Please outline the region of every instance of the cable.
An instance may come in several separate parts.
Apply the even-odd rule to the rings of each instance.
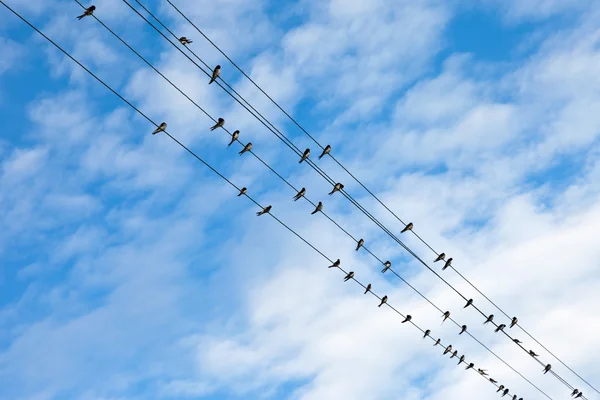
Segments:
[[[93,18],[95,19],[114,36],[143,61],[171,85],[214,122],[216,122],[215,118],[208,113],[176,85],[163,74],[147,60],[142,56],[117,34],[94,15]],[[535,387],[535,385],[509,364],[495,353],[488,347],[470,333],[467,334],[498,359],[530,384]],[[405,283],[412,289],[441,313],[443,313],[443,311],[392,269],[390,267],[390,271]],[[296,188],[259,157],[254,151],[249,152],[275,174],[298,194],[298,189]],[[359,242],[352,235],[324,212],[321,211],[325,216],[356,243]],[[365,247],[368,252],[383,265],[386,264]],[[301,196],[314,207],[317,205],[305,196]],[[462,327],[458,322],[451,318],[449,319],[458,327]],[[77,0],[73,0],[77,3],[84,9],[86,8]],[[222,127],[231,137],[232,135],[228,130]],[[245,145],[236,139],[243,147]]]
[[[157,128],[159,125],[98,77],[61,47],[23,17],[11,8],[2,0],[0,1],[5,7],[47,40],[73,61],[81,67],[99,82],[128,105]],[[195,158],[224,180],[238,191],[241,189],[186,146],[165,130],[162,132]],[[330,258],[282,221],[270,212],[268,212],[269,215],[324,258],[329,262],[334,263]],[[381,302],[380,306],[384,304],[403,318],[407,317],[394,307],[383,299],[387,299],[387,296],[381,297],[371,290],[367,291]],[[246,194],[246,197],[261,209],[266,210],[254,199]],[[365,285],[353,277],[351,279],[364,289],[368,289]],[[411,320],[410,323],[422,333],[426,332]],[[348,272],[337,266],[340,271],[348,276]],[[498,386],[487,378],[480,374],[487,381],[498,387]],[[434,340],[428,334],[429,339]]]
[[[304,133],[323,150],[322,145],[270,96],[223,51],[176,6],[169,0],[166,1],[190,24],[238,70],[286,116]],[[408,225],[389,208],[370,190],[339,161],[330,153],[330,157],[379,203],[382,206],[396,218],[400,222],[405,226]],[[519,324],[516,324],[520,329],[559,362],[596,392],[600,395],[600,391],[577,373],[552,352],[531,335],[528,331]],[[497,309],[508,318],[512,319],[507,313],[481,291],[455,268],[452,265],[451,268],[464,280]],[[413,230],[409,230],[438,257],[439,253]]]

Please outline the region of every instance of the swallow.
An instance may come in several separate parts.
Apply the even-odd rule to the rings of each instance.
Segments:
[[[504,324],[500,324],[495,330],[496,333],[504,329],[507,326]]]
[[[434,260],[434,264],[435,263],[439,261],[445,260],[445,255],[446,257],[445,253],[442,253],[437,256],[438,257]]]
[[[506,396],[509,392],[509,390],[510,389],[506,388],[503,393],[502,397]]]
[[[430,336],[431,331],[428,329],[427,329],[424,334],[423,339],[424,339],[429,336]]]
[[[190,44],[194,42],[190,40],[184,36],[183,36],[178,39],[181,44],[184,45]]]
[[[351,271],[345,276],[344,281],[345,282],[346,282],[354,277],[354,273],[355,272]]]
[[[361,238],[358,242],[355,251],[358,251],[364,244],[364,239]]]
[[[228,147],[232,145],[239,137],[240,130],[235,130],[232,135],[231,141],[229,142]]]
[[[458,353],[458,352],[456,349],[452,354],[450,358],[451,359],[455,357],[457,357]]]
[[[458,365],[462,364],[464,362],[465,358],[464,354],[463,356],[462,354],[459,360]]]
[[[486,371],[485,369],[478,369],[478,371],[482,376],[486,376],[489,375]]]
[[[85,10],[83,14],[77,17],[78,20],[80,20],[85,17],[87,16],[91,16],[95,10],[96,9],[95,5],[92,5]]]
[[[384,273],[391,267],[391,262],[389,261],[387,261],[384,263],[384,267],[381,272]]]
[[[387,295],[384,295],[381,299],[381,301],[379,305],[377,306],[380,307],[384,304],[387,303]]]
[[[579,391],[578,389],[574,389],[574,390],[571,395],[571,396],[575,396],[576,395],[580,392]]]
[[[340,183],[336,183],[333,188],[333,189],[329,194],[329,195],[333,195],[336,191],[339,191],[344,188],[344,185]]]
[[[452,345],[450,345],[444,350],[443,355],[444,355],[452,351]]]
[[[534,350],[529,350],[529,355],[531,355],[533,357],[537,357],[540,356],[533,351]]]
[[[252,143],[250,142],[248,142],[245,146],[238,154],[241,155],[245,153],[246,152],[250,151],[252,148]]]
[[[486,324],[493,321],[494,317],[493,313],[492,315],[491,313],[487,318],[485,322],[483,323]]]
[[[411,222],[409,222],[401,232],[402,233],[404,233],[408,231],[413,229],[413,223]]]
[[[450,311],[447,311],[443,313],[443,322],[449,318],[450,316]]]
[[[364,294],[368,293],[371,289],[372,287],[373,286],[369,283],[367,286],[365,291]]]
[[[271,205],[266,206],[268,207],[262,208],[264,209],[256,213],[257,216],[260,216],[264,214],[269,213],[272,207]]]
[[[331,146],[329,145],[327,145],[320,156],[317,158],[320,159],[327,154],[329,154],[331,150]]]
[[[410,322],[412,318],[412,316],[411,315],[407,315],[403,321],[401,322],[403,323]]]
[[[439,337],[434,344],[434,347],[440,344],[441,340]]]
[[[504,389],[504,385],[500,385],[498,388],[497,393],[503,390]]]
[[[213,131],[218,128],[224,126],[225,120],[223,118],[219,117],[216,124],[209,129],[212,131]]]
[[[467,331],[467,327],[466,325],[462,325],[461,330],[459,334],[460,335],[461,335],[465,332]]]
[[[549,364],[548,363],[544,369],[544,374],[545,374],[551,370],[551,365]]]
[[[160,132],[162,132],[166,130],[167,126],[168,125],[164,122],[163,122],[151,133],[154,135]]]
[[[513,395],[513,396],[512,400],[517,400],[517,395]]]
[[[466,308],[473,304],[473,299],[469,299],[464,307],[465,308]]]
[[[300,163],[301,163],[307,159],[309,158],[310,154],[310,150],[308,147],[304,152],[299,162]]]
[[[491,378],[489,378],[489,381],[494,384],[498,383],[497,382],[495,379]]]
[[[322,202],[319,202],[315,209],[311,214],[312,215],[316,214],[318,212],[322,211],[323,207],[323,206]]]
[[[575,398],[579,398],[583,396],[583,392],[578,392],[580,393],[576,396],[575,397]]]
[[[454,258],[449,258],[445,263],[445,264],[442,268],[442,270],[446,270],[450,265],[451,267],[451,263],[453,259]]]
[[[468,370],[474,367],[474,363],[470,363],[465,369],[466,370]]]
[[[518,321],[517,317],[513,317],[509,328],[513,328],[518,322]]]
[[[517,344],[523,344],[521,343],[523,342],[518,339],[513,339],[513,343],[514,342]]]
[[[298,200],[305,195],[306,190],[304,187],[293,197],[293,201],[297,201]]]
[[[337,259],[332,265],[327,268],[339,267],[341,263],[341,260],[339,259]]]
[[[245,188],[244,186],[242,189],[241,187],[239,194],[236,196],[239,197],[246,194],[247,190],[246,186]]]
[[[219,65],[217,65],[213,71],[209,84],[213,83],[220,75],[221,66]]]

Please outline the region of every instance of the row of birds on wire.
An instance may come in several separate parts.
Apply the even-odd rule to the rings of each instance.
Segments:
[[[445,261],[441,271],[443,271],[450,267],[453,259],[451,257],[447,259],[445,253],[440,253],[433,262]],[[213,70],[209,84],[212,84],[220,75],[222,66],[218,65]],[[84,13],[76,18],[80,20],[87,16],[92,16],[96,8],[93,4],[85,10]],[[210,127],[211,131],[224,127],[225,121],[223,118],[219,117],[214,125]],[[167,122],[162,122],[152,133],[153,135],[167,130]],[[452,352],[450,359],[458,356],[458,350],[452,351],[452,344],[445,348],[443,355]],[[228,144],[228,147],[239,139],[240,131],[236,129],[231,136],[231,140]],[[249,141],[238,154],[241,155],[252,150],[253,146]],[[181,44],[185,46],[194,42],[183,35],[178,39]],[[332,195],[345,187],[342,183],[336,183],[329,195]],[[308,159],[312,152],[307,148],[302,155],[299,161],[301,163]],[[307,191],[303,187],[293,198],[295,202],[304,196]],[[258,216],[271,212],[272,206],[268,205],[255,214]],[[327,145],[317,159],[321,159],[331,152],[331,146]],[[311,214],[313,215],[323,210],[323,203],[319,201],[315,209]],[[503,392],[503,397],[509,393],[509,389],[505,388],[504,385],[499,385],[497,392]],[[581,398],[584,393],[575,388],[571,395],[577,398]],[[413,229],[413,223],[409,222],[401,232],[404,233]],[[384,269],[380,272],[385,273],[391,266],[391,262],[387,260],[384,264]],[[387,294],[381,298],[378,308],[387,303]],[[350,272],[345,276],[344,282],[354,278],[354,272]],[[507,324],[501,324],[496,327],[495,332],[503,331]],[[450,311],[445,311],[442,316],[444,323],[450,316]],[[364,239],[361,238],[358,242],[356,249],[357,252],[364,244]],[[338,258],[329,268],[337,267],[341,266],[341,262]],[[551,364],[547,364],[543,370],[544,375],[552,369]],[[243,187],[238,194],[238,197],[247,194],[247,188]],[[491,314],[487,318],[484,324],[486,324],[493,321],[495,315]],[[519,320],[514,316],[510,324],[510,328],[516,325]],[[485,369],[476,369],[483,377],[488,375]],[[467,364],[464,355],[459,358],[458,366],[463,363]],[[462,325],[459,335],[461,335],[467,331],[467,325]],[[402,323],[410,322],[413,316],[407,315]],[[474,369],[474,364],[469,362],[465,370]],[[533,357],[539,357],[533,350],[529,350],[529,355]],[[470,298],[464,308],[466,308],[473,304],[473,300]],[[367,284],[365,294],[371,290],[372,284]],[[431,331],[427,329],[423,338],[428,337]],[[497,381],[489,377],[489,381],[496,385]],[[522,342],[517,339],[513,339],[514,343],[521,344]],[[437,339],[435,346],[440,345],[441,339]],[[517,396],[513,394],[513,400],[517,400]]]

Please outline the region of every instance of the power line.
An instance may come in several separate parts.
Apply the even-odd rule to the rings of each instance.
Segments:
[[[106,29],[136,55],[185,97],[202,112],[214,122],[217,120],[207,112],[147,60],[142,56],[117,34],[100,20],[96,15],[92,16]],[[531,385],[543,393],[540,389],[483,343],[469,332],[466,332],[469,336],[517,374]],[[249,152],[284,182],[297,193],[298,189],[278,173],[269,165],[257,155],[253,150]],[[394,274],[441,313],[444,313],[441,309],[392,269],[390,268],[390,272]],[[325,217],[333,223],[356,243],[359,242],[352,235],[329,216],[321,210]],[[386,265],[382,260],[365,247],[368,252],[383,265]],[[305,196],[301,196],[314,207],[317,205]],[[457,327],[461,327],[461,324],[451,318],[450,319]],[[86,8],[77,0],[73,0],[81,6],[79,7]],[[226,128],[222,127],[231,137],[232,135]],[[244,146],[238,139],[235,140]]]
[[[287,117],[304,133],[323,150],[325,148],[270,96],[223,51],[174,4],[169,0],[166,1],[190,24],[241,73],[261,92]],[[330,157],[379,203],[382,206],[396,218],[400,222],[406,226],[407,224],[389,208],[338,160],[329,152]],[[519,324],[516,324],[520,329],[559,362],[596,392],[600,395],[600,391],[597,389],[565,363],[557,356],[541,343]],[[452,266],[450,266],[458,275],[497,309],[509,319],[512,319],[508,314],[493,301],[476,287],[473,283]],[[417,234],[414,230],[409,230],[438,257],[439,253],[426,241]]]
[[[359,203],[343,190],[340,192],[373,222],[414,257],[465,300],[468,299],[444,279],[431,268],[419,257],[371,214]],[[262,117],[262,120],[236,97],[216,81],[219,86],[276,136],[298,155],[302,152],[263,116],[250,105],[246,100],[221,78],[221,81],[240,98]],[[157,28],[126,1],[126,0],[122,0],[166,40],[170,43],[187,58],[208,76],[211,77],[210,73],[206,71],[201,67],[170,40]],[[135,0],[142,8],[176,39],[178,37],[167,27],[143,5],[137,0]],[[332,179],[317,166],[309,160],[307,160],[310,166],[331,184],[336,181]],[[210,67],[186,45],[187,50],[191,53],[210,70]],[[569,385],[566,381],[557,375],[557,379],[565,384],[572,391],[574,386]],[[486,317],[485,313],[473,305],[473,306],[482,316]],[[513,339],[506,332],[502,332],[511,339]],[[523,351],[528,352],[524,347],[520,346]],[[499,327],[493,321],[494,326]],[[540,363],[542,362],[536,359],[534,360]],[[481,346],[485,346],[480,342]],[[266,124],[263,120],[267,121]]]
[[[99,82],[133,109],[157,128],[159,125],[108,85],[72,56],[42,32],[23,17],[11,8],[2,0],[0,1],[5,7],[47,40],[73,61],[81,67]],[[162,130],[166,135],[195,158],[224,180],[238,191],[241,189],[186,146],[165,130]],[[330,258],[282,221],[270,212],[268,212],[269,215],[324,258],[329,262],[334,263]],[[390,304],[383,300],[388,296],[381,297],[371,290],[367,291],[381,302],[380,306],[384,304],[403,318],[407,317]],[[261,209],[266,209],[246,193],[246,197]],[[368,289],[365,285],[353,277],[351,279],[364,289]],[[422,333],[426,332],[411,320],[409,322]],[[482,374],[478,374],[495,386],[498,387],[497,383],[492,382]],[[338,266],[339,270],[348,276],[348,272]],[[431,336],[427,336],[430,340],[434,340]],[[470,368],[472,369],[476,372],[474,368]]]

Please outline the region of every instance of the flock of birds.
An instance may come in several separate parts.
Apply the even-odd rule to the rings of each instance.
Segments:
[[[444,350],[442,355],[451,354],[450,359],[458,357],[457,365],[466,364],[465,370],[475,369],[474,363],[467,363],[464,355],[458,356],[458,350],[453,350],[452,345],[448,345]],[[452,265],[452,257],[446,258],[446,253],[442,253],[432,262],[436,263],[444,260],[443,271]],[[97,7],[93,5],[85,9],[85,12],[76,18],[80,20],[87,16],[92,16]],[[222,66],[218,65],[213,70],[209,84],[212,84],[220,75]],[[224,118],[218,118],[216,123],[210,127],[211,131],[224,127],[225,122]],[[166,130],[167,122],[163,122],[151,133],[155,135]],[[332,195],[345,187],[342,183],[336,183],[328,194]],[[305,195],[307,189],[303,188],[293,197],[293,201],[297,201]],[[235,130],[227,147],[239,139],[240,130]],[[271,212],[272,206],[268,205],[255,214],[260,216]],[[252,150],[252,143],[248,142],[238,154],[241,155]],[[508,395],[510,390],[501,384],[496,392],[502,392],[502,397]],[[301,163],[309,158],[311,153],[307,147],[299,161]],[[194,42],[182,35],[178,40],[184,46]],[[327,145],[317,159],[320,159],[331,152],[331,146]],[[584,393],[575,388],[570,395],[575,398],[581,398]],[[319,201],[311,216],[323,210],[323,203]],[[344,278],[344,283],[354,278],[354,271],[349,271]],[[392,265],[390,261],[386,261],[381,272],[384,273],[389,270]],[[409,222],[400,233],[404,233],[413,229],[413,223]],[[379,308],[387,303],[389,297],[385,295],[380,299]],[[451,316],[450,310],[442,314],[442,324]],[[484,377],[489,375],[485,369],[477,368],[477,372]],[[495,329],[496,334],[506,328],[506,324],[500,324]],[[329,268],[341,267],[341,260],[337,259]],[[544,375],[553,369],[551,364],[547,364],[543,370]],[[358,251],[364,244],[364,239],[360,238],[355,250]],[[242,187],[237,196],[244,196],[247,192],[247,187]],[[513,328],[518,322],[517,318],[513,316],[509,328]],[[494,315],[490,314],[483,324],[487,324],[493,321]],[[406,323],[412,321],[412,315],[407,315],[401,323]],[[467,331],[467,326],[462,324],[459,334],[460,336]],[[366,287],[364,294],[371,292],[372,286],[370,282]],[[431,330],[427,329],[424,333],[423,339],[430,337]],[[469,299],[463,308],[467,308],[473,304],[473,299]],[[535,358],[539,355],[530,349],[528,354]],[[440,345],[442,339],[436,339],[434,347]],[[490,377],[489,381],[495,385],[499,382]],[[513,339],[514,343],[521,344],[521,340]],[[512,400],[517,400],[517,395],[513,395]]]

